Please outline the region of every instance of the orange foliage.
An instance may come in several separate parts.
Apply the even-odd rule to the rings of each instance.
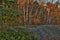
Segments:
[[[27,1],[28,0],[18,0],[18,3],[23,6],[23,4],[24,6]],[[29,0],[29,3],[32,3],[33,1],[34,0]]]
[[[32,1],[34,0],[29,0],[30,3],[34,2]]]
[[[18,0],[18,3],[23,6],[24,5],[26,0]]]
[[[49,2],[47,4],[47,8],[48,8],[53,11],[54,10],[56,9],[55,5]]]
[[[42,9],[45,9],[43,11],[45,11],[47,13],[48,11],[50,11],[50,14],[49,15],[50,18],[57,22],[55,23],[56,25],[60,25],[60,23],[59,23],[60,21],[59,22],[60,19],[59,16],[60,16],[60,9],[58,7],[56,7],[56,4],[52,4],[52,3],[48,2],[46,6],[43,6],[44,4],[42,1],[38,5],[41,3],[41,5],[40,6],[42,7]],[[39,18],[40,16],[36,18],[36,17],[34,17],[35,14],[32,15],[32,14],[29,14],[29,18],[31,18],[33,20],[34,23],[39,24],[42,23],[42,19]],[[24,6],[27,1],[27,0],[19,0],[20,5]],[[29,3],[32,3],[33,2],[33,0],[29,0]],[[37,4],[35,5],[36,6]],[[34,6],[34,4],[33,5]],[[38,16],[38,15],[37,15]],[[23,18],[22,18],[23,19]],[[57,21],[56,20],[57,20]]]
[[[46,13],[49,11],[50,11],[50,14],[49,14],[52,20],[53,19],[55,21],[55,25],[56,25],[60,26],[60,11],[58,7],[56,7],[56,5],[49,2],[48,1],[47,6],[44,6],[44,9]]]

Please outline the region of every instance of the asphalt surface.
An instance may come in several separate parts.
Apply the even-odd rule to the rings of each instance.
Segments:
[[[24,27],[20,26],[20,28],[25,28],[27,31],[35,33],[38,37],[39,35],[40,40],[45,40],[45,38],[48,34],[48,36],[53,38],[54,40],[58,40],[59,37],[60,39],[60,27],[59,27],[52,25],[39,25],[41,26],[36,26],[32,28],[33,27],[27,26]],[[18,28],[19,28],[19,27],[18,26]]]

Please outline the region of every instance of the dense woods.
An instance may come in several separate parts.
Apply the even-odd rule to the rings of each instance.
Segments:
[[[60,24],[60,17],[59,16],[60,16],[60,8],[59,5],[60,5],[60,3],[58,1],[53,4],[53,3],[47,2],[47,3],[44,3],[42,0],[40,0],[40,2],[34,1],[33,0],[24,0],[24,1],[23,0],[19,0],[19,3],[24,14],[24,20],[26,23],[25,24],[27,24],[27,25],[43,25],[43,24],[45,25],[46,23],[47,25],[59,25]],[[22,1],[22,2],[21,2]],[[53,2],[53,1],[52,1]],[[28,22],[28,23],[27,23]]]
[[[54,0],[52,0],[52,4],[51,2],[46,2],[48,3],[43,2],[43,0],[39,0],[39,3],[38,1],[30,0],[0,0],[0,40],[40,40],[38,39],[43,40],[60,40],[60,27],[59,29],[60,23],[60,2],[58,1],[57,0],[54,4],[53,1]],[[36,33],[37,35],[37,36],[35,35]],[[40,37],[37,37],[38,35]],[[58,26],[55,26],[56,25]]]
[[[15,25],[15,26],[18,26],[18,25],[60,25],[60,3],[59,2],[55,2],[54,4],[50,2],[45,3],[41,0],[38,2],[33,0],[3,0],[3,1],[0,1],[1,4],[0,5],[3,8],[6,8],[6,9],[3,9],[3,12],[5,10],[6,14],[8,13],[6,12],[7,10],[11,10],[10,12],[8,11],[9,12],[9,15],[12,13],[12,11],[17,10],[18,10],[13,13],[13,15],[11,16],[12,19],[15,19],[11,22],[11,20],[9,19],[11,23],[10,23],[6,20],[7,22],[3,23],[8,25]],[[14,15],[17,15],[13,18],[12,16]],[[19,11],[20,13],[17,13]],[[22,15],[19,15],[19,14],[22,14]],[[6,18],[3,21],[5,21]],[[0,13],[2,15],[2,14]],[[19,16],[17,17],[17,16]],[[10,12],[11,12],[11,13]],[[9,16],[8,16],[9,17]],[[8,19],[8,18],[7,18]],[[13,22],[13,23],[12,23]]]

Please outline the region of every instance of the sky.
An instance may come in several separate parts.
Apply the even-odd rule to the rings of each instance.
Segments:
[[[52,2],[52,0],[48,0],[45,2]],[[53,4],[54,3],[59,0],[53,0]]]
[[[52,0],[42,0],[46,3],[47,2],[52,2]],[[53,0],[53,4],[54,3],[59,0]],[[40,0],[36,0],[38,1]],[[59,1],[60,3],[60,0]]]

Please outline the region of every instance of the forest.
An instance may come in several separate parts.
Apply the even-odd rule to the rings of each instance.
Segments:
[[[59,0],[54,3],[53,2],[55,1],[52,0],[52,2],[47,2],[46,4],[43,0],[39,0],[39,2],[35,0],[36,1],[32,0],[0,0],[0,40],[60,40],[60,4]],[[56,25],[58,26],[55,26]]]
[[[58,2],[58,1],[54,3],[54,4],[50,2],[44,3],[44,2],[40,0],[39,2],[31,0],[23,0],[25,1],[21,0],[1,0],[0,3],[0,12],[1,10],[0,15],[1,18],[0,19],[1,22],[0,23],[6,25],[14,26],[27,25],[60,25],[60,2]]]

